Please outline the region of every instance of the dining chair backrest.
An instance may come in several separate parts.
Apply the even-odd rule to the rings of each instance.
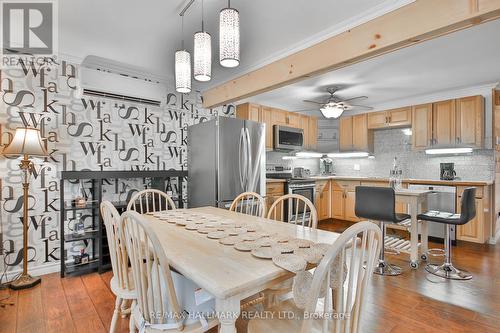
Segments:
[[[326,293],[322,311],[333,316],[323,315],[323,332],[354,333],[358,332],[360,320],[367,302],[367,294],[373,270],[378,257],[382,242],[381,230],[376,224],[367,221],[357,223],[343,232],[324,256],[315,271],[309,295],[305,309],[306,313],[316,313],[321,290],[325,290],[325,283],[328,291],[332,281],[342,281],[344,274],[344,264],[334,271],[337,276],[332,277],[332,265],[337,258],[342,258],[338,261],[347,263],[347,276],[344,283],[339,284],[335,293],[335,300],[332,299],[332,293]],[[311,332],[314,319],[310,315],[310,319],[304,319],[301,332],[306,333]],[[345,316],[340,320],[331,320],[327,318],[335,318],[333,311],[338,315]],[[332,304],[335,304],[335,310],[333,310]]]
[[[137,295],[137,305],[144,321],[150,324],[166,324],[167,321],[177,324],[179,330],[183,329],[183,314],[179,305],[168,260],[155,233],[151,229],[149,225],[151,222],[141,215],[134,211],[127,211],[122,216],[122,226],[128,254],[129,254],[134,282]],[[162,285],[162,281],[165,281],[165,285]],[[165,288],[167,292],[163,292]],[[165,308],[167,304],[169,308]]]
[[[244,192],[237,196],[233,201],[229,209],[229,210],[253,216],[265,217],[265,202],[264,198],[257,193],[253,192]]]
[[[309,199],[301,195],[295,194],[288,194],[280,197],[272,204],[268,211],[267,218],[270,219],[286,222],[309,227],[316,229],[317,227],[317,212],[315,206]]]
[[[146,214],[144,213],[166,210],[176,209],[175,203],[166,193],[159,190],[153,189],[147,189],[139,192],[134,195],[129,202],[127,206],[127,211],[133,210],[141,214]]]
[[[123,236],[123,231],[121,228],[121,218],[119,213],[110,201],[103,201],[100,206],[101,216],[105,226],[113,274],[116,278],[118,282],[118,286],[122,289],[131,290],[131,281],[129,281],[128,268],[129,261]]]

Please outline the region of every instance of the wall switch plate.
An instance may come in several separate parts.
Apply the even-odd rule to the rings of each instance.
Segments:
[[[353,169],[356,171],[360,171],[360,164],[354,164]]]

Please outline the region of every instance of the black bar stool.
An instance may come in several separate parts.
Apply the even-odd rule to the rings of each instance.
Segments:
[[[358,186],[355,189],[355,213],[357,217],[380,222],[380,226],[382,233],[382,239],[385,239],[385,223],[398,223],[410,218],[412,217],[407,214],[395,213],[395,192],[393,188],[387,187],[380,187]],[[377,267],[375,268],[374,273],[381,275],[387,275],[391,276],[400,275],[402,271],[401,267],[385,262],[385,253],[384,246],[382,246]]]
[[[423,220],[445,224],[445,262],[441,265],[427,264],[425,268],[427,272],[447,279],[464,280],[468,280],[472,278],[472,275],[467,272],[454,267],[451,261],[451,239],[450,234],[452,225],[462,225],[467,223],[473,219],[476,215],[475,198],[476,188],[470,187],[472,188],[466,188],[463,192],[461,202],[461,214],[455,214],[443,212],[438,212],[432,211],[417,215],[418,220]]]

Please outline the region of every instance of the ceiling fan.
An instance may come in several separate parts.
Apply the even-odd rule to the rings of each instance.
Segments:
[[[351,101],[369,98],[366,96],[359,96],[346,99],[339,98],[334,94],[340,89],[337,87],[331,87],[326,89],[330,95],[326,101],[322,102],[315,101],[309,100],[304,100],[304,102],[317,104],[320,106],[320,110],[322,114],[325,118],[337,118],[341,116],[344,111],[353,109],[354,108],[362,108],[368,110],[374,109],[372,107],[354,104],[350,103]]]

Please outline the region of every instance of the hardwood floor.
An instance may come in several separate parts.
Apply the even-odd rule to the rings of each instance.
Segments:
[[[500,332],[500,260],[500,247],[467,243],[459,243],[458,247],[453,247],[454,261],[457,267],[466,268],[474,275],[472,281],[449,281],[431,276],[425,272],[422,266],[416,272],[409,269],[407,255],[388,256],[391,262],[403,266],[404,274],[397,277],[384,277],[373,275],[373,286],[367,299],[366,314],[363,321],[363,331],[368,333],[377,332],[391,333],[398,332]],[[16,291],[0,291],[0,300],[10,294],[9,300],[16,305],[0,308],[0,333],[89,332],[108,332],[114,305],[114,296],[109,288],[110,272],[100,275],[96,273],[82,276],[61,279],[57,273],[43,276],[41,285],[28,290]],[[321,228],[331,230],[342,230],[349,226],[345,222],[329,222],[320,224]],[[128,319],[119,318],[117,332],[128,332]],[[430,259],[437,262],[443,258]]]

